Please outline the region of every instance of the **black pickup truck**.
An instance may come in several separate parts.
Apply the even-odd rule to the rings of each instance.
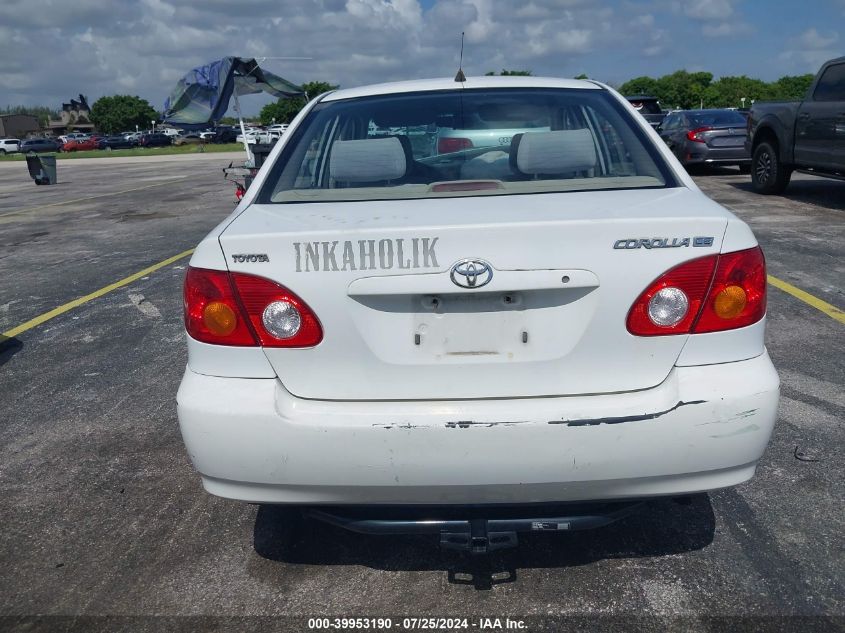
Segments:
[[[845,56],[825,63],[816,76],[803,101],[785,102],[755,102],[749,114],[746,148],[752,155],[751,173],[754,190],[764,194],[779,194],[786,188],[794,170],[841,179],[845,179]]]

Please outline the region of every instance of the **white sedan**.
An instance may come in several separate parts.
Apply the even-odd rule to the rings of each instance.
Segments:
[[[521,530],[566,530],[593,527],[617,519],[647,497],[690,494],[738,484],[752,478],[775,424],[780,381],[765,348],[766,274],[763,254],[748,226],[702,193],[651,128],[618,93],[598,82],[527,77],[484,77],[406,82],[330,92],[309,103],[274,149],[233,215],[198,244],[183,289],[189,360],[178,395],[178,418],[189,454],[209,493],[246,502],[289,504],[335,524],[365,532],[437,532],[444,546],[481,551],[514,544]],[[440,129],[502,131],[499,144],[474,147],[471,136],[444,149],[435,142]]]

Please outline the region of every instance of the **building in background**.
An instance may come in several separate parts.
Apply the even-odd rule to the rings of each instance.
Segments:
[[[4,114],[0,116],[0,137],[24,139],[30,136],[37,135],[40,130],[38,118],[34,116],[23,114]]]
[[[71,99],[69,103],[63,103],[60,115],[60,119],[56,120],[50,119],[48,126],[49,130],[52,136],[57,136],[65,134],[69,132],[79,132],[92,133],[94,130],[94,126],[90,119],[90,109],[85,96],[80,94],[79,100]]]

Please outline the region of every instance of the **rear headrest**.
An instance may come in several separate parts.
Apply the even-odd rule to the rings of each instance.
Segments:
[[[336,141],[332,146],[330,162],[330,176],[336,180],[343,182],[370,182],[394,180],[404,177],[407,169],[406,153],[399,139],[394,137],[371,139]]]
[[[595,166],[597,158],[593,137],[589,129],[575,129],[544,132],[533,132],[518,134],[513,137],[510,156],[512,168],[521,173],[529,175],[542,174],[558,174],[589,170]]]

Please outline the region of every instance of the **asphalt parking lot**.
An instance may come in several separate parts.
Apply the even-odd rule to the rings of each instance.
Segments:
[[[526,538],[518,549],[475,560],[440,551],[433,540],[414,537],[368,537],[309,522],[292,535],[279,508],[246,505],[210,497],[203,490],[184,449],[176,422],[175,395],[186,360],[180,292],[188,257],[182,257],[0,342],[0,561],[0,629],[43,630],[201,630],[217,627],[270,629],[288,622],[305,630],[304,620],[256,620],[254,616],[438,616],[529,618],[526,630],[545,630],[547,616],[578,616],[585,629],[600,630],[616,618],[669,617],[695,630],[717,627],[712,618],[744,617],[777,628],[833,630],[845,624],[845,540],[843,426],[845,419],[845,322],[784,290],[770,286],[767,346],[783,382],[779,418],[774,437],[754,479],[743,486],[679,501],[653,501],[646,511],[598,531]],[[224,182],[220,169],[238,156],[211,155],[167,160],[84,160],[59,162],[59,186],[34,187],[21,163],[0,163],[0,332],[10,332],[39,316],[188,250],[233,209],[234,186]],[[752,194],[748,177],[727,169],[695,176],[702,189],[751,224],[766,253],[770,274],[832,306],[845,307],[845,183],[798,175],[783,198]]]

